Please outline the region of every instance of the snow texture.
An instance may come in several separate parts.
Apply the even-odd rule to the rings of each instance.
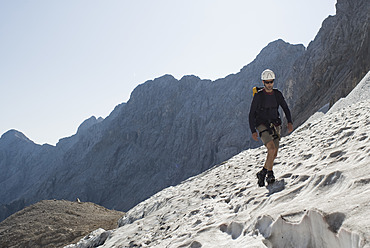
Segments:
[[[70,245],[64,247],[66,248],[78,248],[97,247],[103,244],[112,231],[105,231],[104,229],[100,228],[92,232],[79,241],[76,245]]]
[[[255,174],[263,165],[267,149],[263,147],[247,150],[197,176],[193,177],[174,187],[167,188],[131,209],[119,222],[119,228],[114,229],[101,247],[278,247],[314,247],[341,247],[345,248],[370,247],[370,200],[370,177],[367,173],[370,169],[370,118],[369,81],[369,72],[355,90],[342,103],[335,106],[326,114],[305,123],[290,135],[282,139],[278,157],[273,168],[278,181],[273,185],[261,188],[257,186]],[[68,248],[86,246],[72,246]]]

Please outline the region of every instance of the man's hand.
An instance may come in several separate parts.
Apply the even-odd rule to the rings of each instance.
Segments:
[[[256,141],[258,141],[258,134],[259,133],[255,132],[253,133],[252,134],[252,138]]]
[[[287,126],[289,133],[293,131],[293,124],[292,123],[288,123]]]

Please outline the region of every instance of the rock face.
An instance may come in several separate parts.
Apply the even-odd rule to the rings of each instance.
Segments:
[[[107,207],[125,211],[167,186],[176,184],[213,166],[250,147],[255,147],[261,144],[251,140],[248,122],[248,115],[253,86],[261,85],[260,74],[265,68],[270,68],[277,74],[276,87],[283,91],[294,113],[293,118],[299,123],[309,116],[312,112],[331,100],[349,92],[369,68],[369,57],[368,6],[365,0],[348,1],[340,0],[337,5],[337,15],[326,19],[315,40],[311,42],[307,49],[302,45],[292,45],[281,40],[273,41],[263,49],[253,62],[242,68],[240,72],[215,81],[202,80],[195,76],[184,76],[180,81],[170,75],[166,75],[138,86],[132,93],[129,101],[116,107],[114,111],[104,120],[93,117],[82,123],[75,135],[60,140],[56,147],[47,145],[41,146],[35,144],[18,131],[9,131],[0,138],[0,170],[6,172],[0,175],[0,198],[2,219],[25,206],[43,199],[67,199],[72,200],[78,197],[83,201],[91,201]]]
[[[54,151],[54,147],[47,145],[41,146],[34,143],[21,133],[15,130],[11,130],[2,135],[0,142],[0,196],[0,203],[2,204],[0,212],[1,221],[16,210],[22,209],[25,205],[25,200],[21,197],[31,188],[41,181],[56,167],[52,167],[58,159],[58,155]]]
[[[369,48],[370,40],[370,5],[368,1],[362,0],[338,0],[336,6],[336,15],[328,18],[323,22],[322,26],[314,40],[309,45],[306,52],[295,62],[288,78],[287,86],[285,92],[289,99],[289,103],[294,103],[293,114],[297,125],[301,124],[310,116],[327,103],[333,104],[339,99],[347,95],[365,75],[370,69],[370,52]]]

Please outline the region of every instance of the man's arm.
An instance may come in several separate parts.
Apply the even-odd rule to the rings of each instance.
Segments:
[[[257,98],[258,94],[256,94],[253,98],[250,109],[249,116],[249,123],[250,129],[252,133],[256,133],[256,119],[257,103]]]
[[[288,123],[293,123],[292,120],[291,113],[282,93],[279,90],[279,102],[278,102],[281,107],[282,107],[286,117],[288,121]]]

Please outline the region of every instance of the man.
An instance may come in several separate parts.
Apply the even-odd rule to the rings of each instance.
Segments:
[[[293,132],[293,128],[291,114],[286,102],[282,94],[279,90],[273,88],[275,77],[274,71],[267,69],[262,72],[261,77],[264,87],[264,88],[260,90],[254,95],[251,106],[249,116],[249,123],[252,134],[252,138],[258,142],[258,136],[257,129],[263,143],[267,148],[267,157],[263,169],[257,173],[258,185],[261,187],[265,186],[265,179],[268,184],[274,183],[275,179],[273,171],[273,163],[277,155],[279,146],[281,126],[281,121],[278,110],[279,106],[281,106],[288,121],[287,127],[289,132]]]

